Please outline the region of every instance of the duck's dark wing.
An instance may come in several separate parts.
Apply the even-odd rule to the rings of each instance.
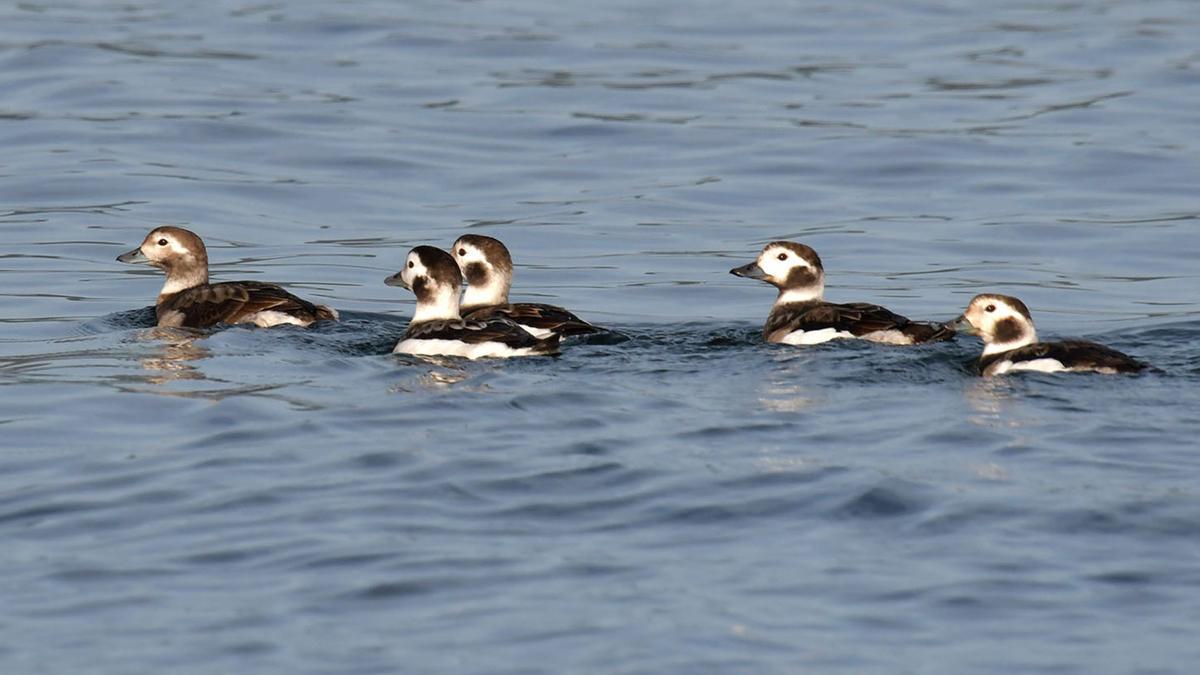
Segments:
[[[511,304],[477,308],[465,313],[464,319],[483,319],[499,315],[507,318],[518,324],[549,331],[561,337],[599,332],[601,329],[583,320],[564,308],[540,303],[515,303]]]
[[[513,349],[533,349],[535,353],[550,354],[558,351],[559,337],[555,335],[542,339],[536,338],[511,321],[501,316],[480,320],[436,320],[410,324],[402,339],[433,339],[458,341],[468,344],[478,344],[488,342],[501,343]]]
[[[764,328],[764,335],[769,341],[772,336],[779,337],[798,330],[807,332],[831,328],[860,336],[880,331],[896,330],[909,337],[914,343],[948,339],[954,336],[954,331],[945,325],[914,322],[881,306],[865,303],[838,304],[819,302],[785,304],[773,309]]]
[[[996,361],[1007,360],[1017,363],[1047,358],[1058,360],[1066,368],[1105,370],[1122,373],[1138,372],[1148,368],[1148,365],[1109,347],[1085,340],[1068,340],[1066,341],[1036,343],[1005,352],[982,357],[980,361],[981,372]]]
[[[172,312],[177,312],[182,317],[177,325],[184,327],[200,328],[222,323],[238,323],[259,312],[266,311],[277,311],[291,315],[307,323],[322,319],[336,319],[336,313],[324,306],[314,304],[300,298],[275,285],[261,282],[246,281],[242,282],[227,282],[196,287],[184,290],[171,297],[158,308],[160,321]]]

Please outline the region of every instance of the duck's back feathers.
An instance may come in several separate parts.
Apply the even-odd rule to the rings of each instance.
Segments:
[[[911,344],[949,339],[954,336],[954,331],[945,325],[914,322],[881,306],[865,303],[834,304],[821,301],[778,304],[772,311],[764,327],[764,338],[769,342],[786,342],[798,344],[814,343],[840,337],[853,337],[895,344]]]
[[[160,299],[157,308],[159,326],[198,328],[208,327],[220,323],[251,323],[263,327],[285,323],[306,326],[318,320],[337,320],[337,312],[331,308],[306,301],[273,284],[251,281],[239,281],[196,286]]]
[[[515,303],[475,308],[463,313],[465,319],[482,320],[497,316],[502,316],[514,322],[535,336],[544,337],[555,335],[563,337],[593,333],[601,330],[578,317],[564,308],[540,303]]]
[[[546,338],[535,337],[511,321],[500,316],[483,320],[436,320],[411,323],[394,351],[398,353],[463,356],[469,358],[518,356],[523,355],[552,355],[558,353],[559,338],[556,334]]]
[[[1110,373],[1137,373],[1150,367],[1123,353],[1100,344],[1084,340],[1067,340],[1052,342],[1040,342],[1007,351],[982,356],[979,362],[980,371],[985,375],[999,374],[1011,370],[1035,370],[1045,372],[1053,372],[1062,370],[1091,371]]]

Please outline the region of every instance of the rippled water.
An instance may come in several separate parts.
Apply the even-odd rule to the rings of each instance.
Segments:
[[[985,3],[557,2],[30,2],[0,8],[0,537],[0,662],[5,673],[340,673],[1191,672],[1200,654],[1200,457],[1200,299],[1200,153],[1200,17],[1193,2],[1123,1],[989,6]],[[984,380],[971,373],[977,340],[902,349],[847,343],[800,349],[760,344],[771,289],[726,273],[775,238],[803,240],[823,255],[831,300],[880,302],[916,318],[951,319],[977,291],[1009,292],[1027,301],[1044,337],[1083,335],[1135,354],[1163,371],[1141,376],[1036,375]],[[502,237],[518,259],[516,297],[561,303],[629,338],[574,342],[557,359],[431,362],[388,354],[412,310],[411,295],[381,283],[414,244],[447,245],[466,230]],[[157,223],[185,224],[206,237],[216,279],[269,279],[343,311],[345,321],[311,330],[234,328],[201,334],[152,328],[158,272],[113,262]]]

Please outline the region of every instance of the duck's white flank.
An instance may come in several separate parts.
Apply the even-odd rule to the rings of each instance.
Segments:
[[[533,355],[536,353],[530,348],[512,348],[500,342],[486,342],[470,344],[455,340],[437,339],[401,339],[392,352],[414,355],[440,355],[464,357],[469,359],[490,358],[502,358]]]
[[[835,339],[854,338],[853,334],[847,331],[841,331],[833,327],[810,331],[798,330],[787,334],[778,342],[791,345],[814,345],[830,341]]]
[[[287,324],[302,326],[307,326],[309,323],[289,314],[282,312],[270,310],[265,310],[246,317],[245,321],[262,328],[266,328],[278,325]]]

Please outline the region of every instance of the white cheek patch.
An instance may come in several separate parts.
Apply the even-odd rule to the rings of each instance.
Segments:
[[[479,251],[473,248],[466,248],[467,254],[464,256],[456,256],[456,260],[459,263],[460,267],[464,267],[469,264],[474,263],[487,263],[485,256]]]
[[[417,255],[411,255],[406,262],[405,267],[401,275],[401,279],[411,288],[415,279],[419,276],[426,275],[426,269],[419,259]]]
[[[766,274],[781,280],[786,279],[792,270],[796,268],[811,268],[807,262],[782,249],[773,249],[758,258],[757,264]],[[787,254],[787,259],[781,260],[777,257],[782,253]]]
[[[818,344],[835,339],[843,339],[857,337],[848,331],[841,331],[835,328],[826,328],[812,331],[797,330],[787,334],[775,341],[779,343],[793,345],[811,345]]]

